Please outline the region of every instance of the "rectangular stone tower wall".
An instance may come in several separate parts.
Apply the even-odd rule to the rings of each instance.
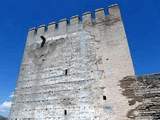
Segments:
[[[127,76],[134,75],[134,71],[131,58],[125,33],[121,17],[119,8],[116,4],[108,8],[109,15],[106,16],[104,9],[97,9],[95,12],[95,17],[93,20],[91,12],[87,12],[82,15],[82,20],[81,22],[78,16],[72,16],[68,24],[66,19],[61,20],[58,24],[53,22],[46,26],[42,25],[37,29],[34,28],[29,31],[24,56],[16,89],[11,110],[10,119],[15,120],[29,119],[32,120],[128,120],[127,113],[133,106],[128,105],[128,100],[122,93],[120,86],[120,80]]]

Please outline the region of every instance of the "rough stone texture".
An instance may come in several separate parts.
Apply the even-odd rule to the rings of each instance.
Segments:
[[[129,120],[132,110],[129,114],[128,111],[134,109],[136,105],[129,105],[133,102],[128,103],[128,97],[122,94],[123,86],[121,89],[120,81],[125,77],[134,75],[134,71],[126,37],[120,15],[120,12],[118,6],[112,6],[108,9],[109,15],[105,16],[103,8],[95,11],[95,19],[92,19],[89,12],[84,13],[80,22],[78,16],[73,16],[68,26],[65,18],[58,23],[58,29],[56,23],[51,23],[47,28],[43,25],[36,30],[34,28],[29,31],[23,60],[12,105],[10,117],[11,120],[89,120]]]
[[[130,106],[136,105],[137,106],[129,110],[127,115],[128,117],[129,118],[135,120],[160,120],[160,74],[154,74],[150,75],[146,75],[138,77],[125,77],[122,81],[121,79],[120,86],[121,86],[123,90],[122,94],[128,98],[128,102]]]

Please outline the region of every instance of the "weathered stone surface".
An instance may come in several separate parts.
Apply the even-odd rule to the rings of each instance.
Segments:
[[[136,101],[141,101],[141,98],[136,98],[128,103],[128,99],[135,95],[133,90],[129,90],[128,93],[121,94],[122,90],[126,86],[120,85],[120,80],[127,76],[134,76],[134,71],[127,41],[118,6],[111,6],[109,9],[109,15],[105,17],[103,9],[96,10],[95,19],[94,21],[91,17],[91,13],[87,12],[83,15],[81,22],[77,16],[71,18],[71,24],[67,25],[66,19],[61,20],[58,24],[58,27],[53,21],[47,28],[43,25],[38,28],[38,30],[33,29],[29,31],[24,56],[16,89],[11,110],[10,119],[15,120],[20,120],[24,119],[31,120],[129,120],[132,113],[132,111],[129,113],[128,111],[133,109]],[[131,97],[125,97],[129,95]]]
[[[160,118],[160,74],[154,74],[150,75],[146,75],[138,77],[126,77],[122,80],[121,80],[120,84],[122,88],[123,89],[122,94],[128,98],[128,101],[129,105],[136,105],[134,108],[128,111],[128,118],[131,118],[135,120],[159,120]]]

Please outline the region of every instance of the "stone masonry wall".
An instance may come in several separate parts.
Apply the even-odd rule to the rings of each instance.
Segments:
[[[66,19],[61,20],[58,24],[53,22],[47,26],[42,25],[37,29],[34,28],[29,31],[23,60],[16,88],[10,115],[10,120],[130,120],[127,115],[129,110],[133,109],[136,106],[128,104],[128,98],[122,94],[122,89],[119,82],[125,77],[134,75],[134,71],[131,58],[125,33],[118,5],[108,7],[108,11],[109,15],[105,15],[104,9],[97,9],[95,12],[95,17],[93,20],[91,12],[87,12],[82,15],[82,20],[81,22],[78,16],[73,16],[70,20],[69,25]]]
[[[132,120],[160,120],[160,74],[153,74],[151,75],[146,75],[138,77],[125,77],[121,82],[120,86],[121,86],[123,90],[122,94],[128,98],[128,103],[130,106],[137,105],[134,108],[129,110],[127,116]]]

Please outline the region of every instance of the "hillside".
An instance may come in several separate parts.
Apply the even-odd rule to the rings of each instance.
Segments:
[[[2,116],[0,116],[0,120],[8,120],[8,119]]]

